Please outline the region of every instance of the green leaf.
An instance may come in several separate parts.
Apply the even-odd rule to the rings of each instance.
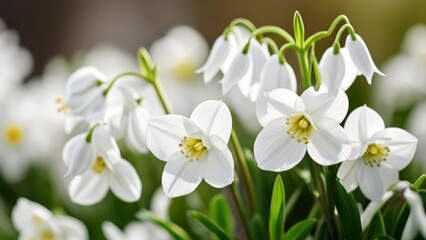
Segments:
[[[201,212],[193,210],[194,211],[188,211],[188,216],[194,219],[200,223],[208,229],[220,239],[227,240],[231,240],[231,237],[227,235],[227,233],[211,219],[208,216]]]
[[[252,218],[250,222],[250,229],[252,234],[252,238],[255,239],[266,239],[265,237],[266,231],[265,233],[264,223],[263,223],[261,215],[259,213],[255,213]]]
[[[209,207],[209,214],[212,219],[230,236],[234,236],[234,223],[231,210],[227,200],[221,194],[217,194],[219,195],[214,196],[210,202]]]
[[[394,225],[392,233],[392,237],[396,239],[400,239],[407,220],[410,212],[410,210],[407,204],[405,203],[403,207],[401,209],[398,215]]]
[[[395,240],[393,237],[382,234],[383,235],[377,235],[373,238],[370,239],[379,240]]]
[[[143,221],[148,221],[160,227],[169,233],[174,239],[179,240],[189,240],[191,239],[189,235],[181,228],[177,225],[170,221],[159,217],[151,212],[147,210],[143,209],[136,214],[136,218],[137,218]]]
[[[383,216],[379,210],[374,216],[369,225],[369,227],[368,231],[366,235],[367,236],[366,239],[374,239],[378,236],[381,236],[386,235],[386,230],[384,221]]]
[[[414,190],[419,190],[420,187],[426,178],[426,174],[423,174],[414,182],[413,187]]]
[[[306,239],[309,234],[317,223],[317,219],[306,219],[296,224],[288,230],[286,234],[284,236],[283,240],[299,240]]]
[[[294,32],[296,44],[299,48],[303,48],[304,41],[305,35],[305,31],[303,21],[301,16],[299,12],[297,11],[296,10],[294,17]]]
[[[285,207],[285,192],[283,183],[280,175],[278,175],[275,180],[272,193],[270,213],[269,222],[269,232],[271,240],[280,240],[282,236],[284,229]]]
[[[340,182],[336,177],[336,207],[340,217],[340,221],[343,229],[344,235],[346,239],[356,239],[354,240],[362,239],[362,230],[361,226],[360,215],[354,199],[352,195],[347,193],[343,186],[342,186]]]
[[[139,48],[137,54],[138,63],[140,72],[143,77],[149,80],[151,79],[151,76],[155,66],[154,65],[152,61],[149,53],[146,48]]]

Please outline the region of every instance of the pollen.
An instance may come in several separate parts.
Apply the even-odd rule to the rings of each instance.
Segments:
[[[290,137],[295,138],[296,138],[299,143],[303,141],[305,144],[309,144],[309,139],[312,133],[312,132],[317,130],[315,126],[307,119],[305,115],[301,114],[296,114],[286,119],[286,124],[288,127],[287,134],[292,136]]]
[[[387,146],[374,143],[371,143],[367,148],[363,155],[364,163],[372,168],[375,164],[378,168],[382,162],[388,160],[386,159],[389,154],[390,150]]]
[[[187,61],[184,61],[174,67],[173,72],[174,75],[176,79],[182,82],[188,82],[193,78],[195,74],[196,68],[193,64]]]
[[[69,106],[65,104],[65,100],[62,98],[57,98],[56,101],[57,104],[59,104],[59,106],[57,110],[59,112],[64,112],[70,109],[70,106]]]
[[[191,162],[197,161],[204,158],[207,154],[208,150],[203,144],[202,139],[185,136],[182,139],[178,146],[179,146],[180,150],[181,148],[180,153],[183,155]]]
[[[42,223],[42,219],[37,215],[33,215],[32,217],[32,221],[36,224],[38,225]]]
[[[98,174],[102,173],[104,170],[106,166],[104,159],[102,157],[98,156],[95,160],[91,167],[92,171]]]
[[[18,124],[13,123],[9,123],[4,126],[3,133],[3,137],[6,143],[11,146],[16,146],[23,142],[24,136],[24,131],[22,127]]]
[[[47,230],[43,230],[40,234],[40,239],[43,240],[55,240],[56,238],[54,232],[51,231],[51,230],[45,229]]]

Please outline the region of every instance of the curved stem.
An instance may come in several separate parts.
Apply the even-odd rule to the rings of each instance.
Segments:
[[[341,42],[340,41],[341,36],[343,32],[344,32],[347,28],[350,35],[351,35],[352,39],[355,39],[356,38],[355,33],[353,28],[350,24],[346,24],[341,27],[336,35],[336,37],[334,41],[334,44]]]
[[[166,96],[164,92],[164,90],[158,78],[156,77],[155,77],[152,83],[156,91],[161,103],[166,114],[170,114],[172,112]]]
[[[103,91],[103,95],[106,96],[110,90],[117,80],[123,77],[130,76],[134,76],[144,79],[142,80],[146,80],[143,76],[138,73],[134,72],[126,72],[118,75],[113,78],[107,88]]]
[[[293,38],[288,32],[281,28],[276,26],[264,26],[255,30],[251,35],[249,40],[250,42],[251,38],[256,37],[259,35],[266,33],[272,33],[276,34],[281,37],[285,39],[287,42],[294,43],[294,39]]]
[[[234,19],[224,31],[223,35],[224,35],[226,41],[228,36],[231,32],[232,32],[234,27],[238,25],[240,25],[242,26],[251,32],[255,31],[256,29],[255,25],[250,21],[246,19],[242,18],[236,18],[238,19]]]
[[[278,53],[279,60],[282,65],[285,61],[285,59],[284,55],[286,50],[290,48],[297,49],[298,49],[296,44],[294,43],[287,43],[283,45],[280,49]]]
[[[278,53],[279,51],[277,44],[270,38],[269,37],[265,37],[262,39],[262,43],[267,43],[270,48],[271,48],[274,53]]]
[[[243,231],[244,229],[245,238],[242,239],[252,239],[249,228],[249,223],[248,225],[247,219],[244,214],[243,208],[242,204],[241,199],[236,191],[234,186],[232,185],[231,185],[226,188],[225,187],[225,191],[228,187],[230,190],[231,196],[230,196],[234,202],[236,206],[237,213],[240,221],[237,221],[237,223],[240,222],[242,223]]]
[[[306,44],[305,45],[307,48],[313,43],[317,41],[330,36],[334,31],[338,24],[342,21],[346,22],[344,23],[350,25],[349,19],[344,15],[340,15],[334,20],[330,26],[327,31],[324,31],[316,33],[311,36],[306,40]],[[351,34],[352,38],[354,35]]]
[[[244,153],[239,141],[236,133],[234,129],[233,128],[231,135],[231,141],[233,145],[234,149],[236,153],[238,165],[239,165],[242,175],[242,180],[244,184],[246,191],[248,199],[248,203],[250,212],[250,216],[252,216],[256,211],[256,200],[254,190],[254,184],[253,184],[250,172],[248,168],[247,161],[245,157]]]

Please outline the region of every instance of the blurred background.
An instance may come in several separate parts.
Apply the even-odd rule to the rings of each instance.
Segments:
[[[22,79],[28,87],[38,80],[49,86],[58,85],[50,91],[48,100],[45,93],[34,94],[27,102],[25,92],[7,98],[14,103],[30,102],[34,99],[45,99],[37,107],[29,105],[25,108],[26,119],[35,120],[37,115],[44,114],[41,108],[52,109],[45,115],[56,113],[55,98],[63,95],[63,85],[70,72],[78,66],[91,63],[102,65],[106,69],[118,65],[117,71],[136,69],[135,55],[138,48],[142,46],[149,48],[157,40],[165,36],[168,30],[178,25],[187,25],[197,30],[210,46],[232,20],[241,17],[249,19],[258,27],[265,25],[277,25],[292,33],[293,17],[295,10],[300,12],[304,21],[307,35],[326,29],[337,16],[343,14],[347,15],[356,32],[363,37],[377,66],[390,77],[385,69],[397,54],[412,55],[407,49],[411,43],[404,42],[407,31],[414,25],[426,24],[426,0],[398,1],[394,0],[358,1],[306,1],[266,0],[262,1],[172,0],[144,1],[128,0],[55,1],[51,0],[0,0],[0,18],[4,23],[4,28],[0,23],[0,31],[13,28],[19,35],[19,45],[28,50],[32,57],[32,68],[26,67]],[[151,197],[160,184],[161,173],[163,164],[150,155],[139,155],[123,149],[123,156],[135,165],[145,185],[140,203],[129,204],[123,203],[111,195],[101,203],[91,207],[82,207],[69,203],[66,194],[66,183],[60,184],[63,171],[60,167],[55,168],[58,173],[51,179],[46,167],[32,166],[22,178],[9,181],[4,172],[0,179],[0,239],[14,239],[17,235],[10,222],[10,211],[18,197],[24,196],[58,212],[65,212],[82,219],[89,226],[92,239],[102,239],[101,222],[109,219],[121,228],[133,219],[133,214],[142,207],[149,208]],[[419,137],[426,136],[426,128],[416,125],[426,119],[426,108],[410,119],[415,107],[425,99],[425,92],[420,93],[418,97],[401,106],[397,104],[399,87],[393,92],[375,81],[383,82],[386,78],[373,80],[373,87],[369,87],[363,77],[359,78],[348,92],[351,110],[363,104],[373,105],[378,112],[383,114],[388,125],[414,129],[413,134]],[[29,146],[27,151],[34,150],[40,141],[55,142],[45,145],[49,156],[56,166],[62,164],[60,153],[67,136],[56,135],[47,140],[42,137],[46,132],[41,131],[36,134],[35,144]],[[179,198],[173,201],[171,206],[188,206],[203,209],[207,200],[220,191],[204,186],[196,197]],[[415,180],[426,168],[424,155],[418,155],[413,166],[403,171],[401,179]],[[246,147],[251,148],[256,132],[250,130],[250,125],[240,127]],[[335,38],[319,42],[317,46],[318,59]],[[412,75],[412,82],[425,82],[412,88],[423,88],[426,84],[426,75]],[[3,121],[9,113],[17,110],[14,106],[10,111],[7,101],[1,101]],[[426,49],[426,35],[420,35],[416,47]],[[420,64],[414,71],[426,66],[426,50],[420,58]],[[184,208],[171,208],[171,217],[181,215]],[[152,169],[146,169],[139,158],[150,162]],[[271,182],[275,174],[265,173],[267,181]],[[55,119],[54,123],[62,128],[63,119]],[[28,61],[17,61],[17,65],[31,65]],[[392,73],[397,81],[406,76]],[[176,221],[185,226],[189,224],[178,217]],[[7,49],[0,49],[0,60]],[[290,182],[296,177],[283,177]],[[93,51],[109,52],[96,55]],[[9,156],[0,154],[3,160]],[[410,95],[409,89],[402,94]],[[107,50],[98,46],[109,46]],[[103,209],[116,209],[109,212]]]

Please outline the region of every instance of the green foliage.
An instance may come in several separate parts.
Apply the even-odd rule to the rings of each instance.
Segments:
[[[231,238],[225,231],[224,229],[223,229],[210,218],[208,216],[201,212],[197,211],[188,211],[187,215],[191,218],[195,220],[207,228],[210,232],[214,234],[220,239],[226,240],[230,240]]]
[[[309,234],[317,223],[318,221],[315,219],[307,219],[305,220],[300,222],[296,224],[288,230],[286,234],[284,235],[283,240],[301,240],[306,239]]]
[[[285,206],[285,191],[283,182],[280,175],[278,175],[275,180],[272,194],[271,203],[269,222],[269,232],[271,240],[280,240],[284,231]]]

